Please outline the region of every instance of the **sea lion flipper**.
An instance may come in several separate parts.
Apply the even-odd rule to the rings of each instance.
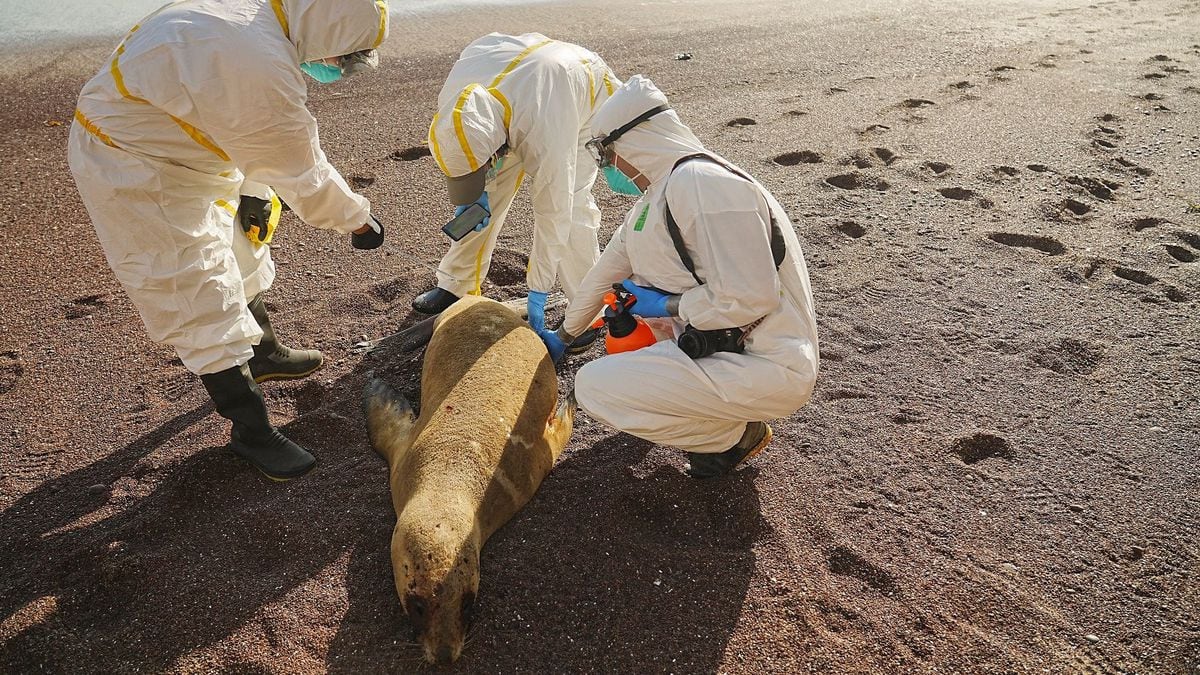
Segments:
[[[552,453],[552,459],[556,461],[566,446],[573,428],[573,419],[578,406],[574,390],[572,389],[568,396],[559,402],[554,417],[547,421],[545,436]]]
[[[410,432],[415,422],[415,414],[410,404],[405,397],[382,380],[369,373],[363,392],[364,407],[367,420],[368,435],[373,447],[391,464],[398,453],[410,444]]]

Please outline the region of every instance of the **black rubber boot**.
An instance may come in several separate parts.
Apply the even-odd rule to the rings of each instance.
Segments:
[[[567,346],[566,353],[574,355],[583,353],[589,350],[595,342],[599,334],[597,329],[590,328],[573,340],[571,344]]]
[[[718,477],[730,473],[740,464],[758,454],[770,441],[773,435],[771,427],[764,422],[748,422],[741,439],[729,450],[719,453],[688,453],[689,465],[685,471],[694,478],[703,479]]]
[[[261,292],[248,303],[248,307],[264,334],[259,344],[254,346],[254,356],[249,362],[250,371],[256,383],[274,379],[295,379],[304,377],[316,371],[323,363],[323,355],[317,350],[294,350],[278,342],[268,316]]]
[[[412,306],[414,310],[422,314],[433,315],[439,314],[455,302],[461,298],[439,287],[435,287],[417,296],[412,302]]]
[[[315,467],[316,460],[308,451],[288,439],[270,424],[261,391],[252,378],[247,364],[206,375],[201,375],[201,379],[219,414],[233,422],[231,447],[234,453],[245,459],[271,479],[280,481],[299,477]]]

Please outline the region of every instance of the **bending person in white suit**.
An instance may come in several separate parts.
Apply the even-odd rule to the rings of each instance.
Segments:
[[[139,312],[152,340],[173,345],[186,368],[199,375],[220,414],[232,421],[232,449],[274,480],[300,476],[315,465],[315,457],[271,426],[258,381],[308,375],[322,364],[320,351],[288,349],[274,336],[262,297],[275,275],[267,244],[280,207],[270,185],[305,223],[349,234],[355,248],[375,248],[383,242],[383,227],[370,215],[370,202],[350,189],[321,151],[315,119],[305,106],[307,92],[302,72],[324,83],[378,63],[373,51],[387,36],[387,6],[383,0],[186,0],[168,4],[134,27],[80,94],[68,150],[70,168],[110,265]]]
[[[438,267],[437,286],[414,299],[413,309],[426,314],[438,314],[464,294],[480,294],[496,242],[515,194],[526,177],[530,180],[534,223],[534,239],[527,272],[529,321],[535,329],[544,328],[545,298],[559,280],[568,299],[573,298],[581,280],[599,257],[598,234],[601,215],[590,193],[598,171],[585,149],[593,114],[619,84],[601,57],[579,46],[550,39],[537,33],[515,36],[492,33],[468,44],[451,70],[439,96],[438,109],[429,130],[429,145],[438,165],[448,179],[449,197],[459,215],[472,204],[480,204],[491,214],[474,231],[452,245]],[[586,330],[572,350],[587,349],[596,335]]]

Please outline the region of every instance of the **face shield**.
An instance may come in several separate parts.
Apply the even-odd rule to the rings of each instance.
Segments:
[[[613,131],[606,136],[594,138],[588,141],[585,146],[589,152],[599,168],[603,169],[612,165],[615,154],[613,143],[630,130],[658,114],[671,109],[666,105],[659,105],[639,115],[632,120]]]

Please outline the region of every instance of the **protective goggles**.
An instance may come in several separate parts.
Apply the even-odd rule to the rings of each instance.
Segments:
[[[602,138],[597,137],[586,142],[585,146],[600,169],[611,165],[615,154],[612,144],[627,132],[656,115],[671,109],[666,105],[660,105],[641,114]]]
[[[373,49],[368,49],[355,52],[338,57],[338,64],[342,69],[344,76],[350,76],[362,72],[377,69],[379,64],[379,56],[377,50]]]

